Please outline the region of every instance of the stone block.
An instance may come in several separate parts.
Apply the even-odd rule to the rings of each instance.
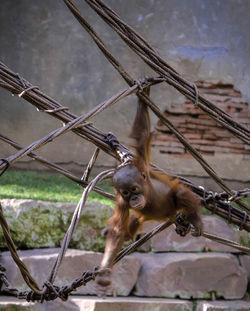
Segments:
[[[12,237],[17,247],[23,249],[36,248],[59,247],[69,226],[73,213],[78,203],[57,203],[31,200],[3,199],[1,201],[3,208],[4,214],[11,230]],[[106,221],[112,214],[111,208],[98,202],[87,202],[80,217],[79,223],[74,233],[69,247],[87,250],[102,251],[105,245],[105,241],[101,236],[101,231],[106,225]],[[0,230],[0,247],[6,247],[2,232]]]
[[[197,311],[249,311],[250,309],[250,302],[248,301],[200,301],[197,306]]]
[[[192,301],[172,299],[148,298],[139,298],[131,297],[121,298],[123,297],[115,298],[111,297],[103,299],[95,297],[71,296],[66,302],[56,299],[55,301],[45,302],[43,304],[27,302],[8,297],[1,297],[0,304],[0,311],[52,311],[56,310],[65,311],[77,311],[81,310],[94,311],[118,311],[116,310],[125,311],[189,311],[193,310],[193,305]],[[249,311],[250,307],[250,301],[199,301],[196,310],[197,311]]]
[[[249,282],[250,280],[250,255],[241,255],[243,256],[239,256],[241,264],[246,270],[247,271]]]
[[[54,284],[60,286],[71,283],[75,279],[81,276],[84,271],[93,269],[100,264],[102,257],[102,253],[69,249],[66,254],[59,270]],[[136,282],[141,263],[141,259],[132,254],[124,258],[114,267],[112,277],[112,286],[107,292],[107,294],[111,294],[115,291],[117,295],[128,296]],[[36,250],[19,251],[19,256],[28,268],[31,274],[40,286],[46,281],[57,257],[59,249],[38,249]],[[18,269],[14,263],[9,252],[3,252],[1,257],[0,262],[7,270],[7,277],[13,286],[20,290],[24,290],[28,289]],[[78,294],[91,295],[97,294],[97,289],[95,281],[90,281],[84,286],[80,287],[77,291]]]
[[[202,251],[208,251],[231,252],[239,252],[238,250],[233,248],[211,240],[203,237],[193,237],[190,233],[184,237],[182,237],[175,232],[174,225],[153,237],[151,243],[153,252],[180,251],[178,252],[195,251],[199,252]],[[212,216],[208,216],[204,215],[203,217],[204,229],[205,231],[236,242],[239,242],[239,236],[235,230],[224,221],[218,217]],[[145,225],[142,229],[143,232],[147,232],[157,225],[156,221]]]
[[[243,297],[246,291],[247,285],[247,273],[245,269],[239,265],[237,258],[233,255],[229,254],[217,253],[170,253],[162,254],[137,254],[142,260],[142,265],[139,274],[134,294],[137,296],[156,297],[163,297],[174,298],[178,297],[186,299],[193,298],[205,299],[210,297],[212,291],[218,297],[222,297],[226,299],[239,299]]]
[[[107,298],[103,299],[95,297],[70,297],[67,302],[63,302],[58,299],[54,301],[50,302],[46,302],[42,304],[38,303],[32,303],[22,302],[15,300],[11,298],[4,297],[3,301],[0,302],[0,310],[7,311],[17,311],[21,310],[24,311],[28,310],[33,311],[52,311],[56,310],[65,311],[75,311],[79,310],[94,311],[118,311],[116,310],[125,311],[193,311],[193,306],[192,302],[183,300],[167,299],[138,298],[132,297],[120,298]]]
[[[0,310],[3,311],[41,311],[41,309],[34,303],[29,303],[25,301],[14,299],[16,298],[5,297],[1,296],[0,303]]]

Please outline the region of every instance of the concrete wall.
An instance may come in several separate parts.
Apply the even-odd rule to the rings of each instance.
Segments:
[[[0,4],[0,57],[3,62],[35,85],[39,85],[40,89],[77,114],[83,114],[99,103],[127,86],[74,18],[62,1],[40,0],[33,1],[23,0],[2,0]],[[250,46],[249,34],[250,24],[250,2],[246,0],[120,0],[105,0],[126,21],[148,40],[157,51],[178,71],[191,82],[198,79],[214,79],[230,82],[241,91],[245,100],[250,102],[250,60],[249,56]],[[12,96],[4,90],[0,88],[0,132],[15,140],[25,146],[42,137],[51,130],[61,126],[58,121],[42,113],[38,113],[35,108],[23,100]],[[136,80],[146,75],[152,76],[152,72],[87,5],[84,1],[76,0],[75,2],[91,25],[98,31],[113,53]],[[39,153],[56,162],[63,163],[79,171],[87,162],[95,147],[72,134],[68,134],[41,149]],[[94,124],[105,132],[111,131],[117,134],[121,141],[125,142],[135,111],[135,95],[104,111],[101,116],[93,119]],[[152,89],[152,97],[162,110],[169,103],[183,103],[185,99],[165,83]],[[0,142],[0,157],[5,157],[13,153],[13,149]],[[102,154],[98,165],[114,165],[114,160]],[[165,168],[171,168],[172,159],[165,160],[157,156],[160,160],[160,165]],[[17,166],[28,168],[35,167],[30,163],[22,163],[29,159],[23,159]],[[152,116],[153,124],[156,124],[156,118]],[[196,175],[203,174],[200,169]]]

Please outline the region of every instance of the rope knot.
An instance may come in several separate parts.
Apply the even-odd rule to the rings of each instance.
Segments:
[[[145,86],[145,83],[146,85],[148,81],[148,77],[144,77],[144,78],[138,80],[134,80],[134,85],[137,85],[138,89],[138,92],[142,92]]]

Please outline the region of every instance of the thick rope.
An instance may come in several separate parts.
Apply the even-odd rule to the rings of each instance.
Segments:
[[[179,140],[191,154],[202,166],[205,170],[220,186],[224,190],[231,194],[231,190],[208,164],[197,150],[192,147],[189,143],[184,137],[165,116],[152,101],[151,98],[142,92],[141,92],[136,95],[150,107],[157,116],[176,136]],[[63,0],[76,18],[84,28],[90,35],[109,61],[120,74],[129,85],[132,85],[134,80],[132,78],[125,70],[119,62],[112,55],[98,35],[82,16],[80,12],[71,0]],[[102,2],[102,6],[108,11],[104,19],[104,14],[101,9],[97,9],[95,1],[89,1],[85,1],[109,24],[110,22],[113,29],[114,24],[118,23],[122,24],[119,30],[126,28],[127,32],[122,37],[127,44],[128,42],[124,39],[128,34],[134,33],[136,37],[132,37],[135,42],[139,38],[145,46],[145,40],[140,36],[130,27],[123,22],[118,16],[118,15],[109,8]],[[192,88],[194,88],[195,94],[195,102],[198,106],[199,98],[197,87],[192,84]],[[172,72],[176,75],[178,73],[161,59],[162,64]],[[154,57],[158,57],[155,52],[149,44],[146,44],[147,48],[149,48]],[[115,22],[112,22],[110,18],[107,18],[107,15],[111,12],[114,18]],[[249,209],[243,202],[239,202],[244,209],[249,210]],[[181,82],[186,84],[186,80],[185,80],[179,76]],[[169,77],[165,75],[166,81],[167,83]],[[215,114],[214,109],[212,109],[210,113]]]
[[[25,299],[28,301],[50,301],[55,299],[59,297],[63,300],[66,300],[69,294],[74,291],[80,286],[84,286],[90,281],[95,279],[95,277],[98,273],[98,267],[92,271],[85,271],[80,278],[76,279],[69,284],[64,285],[60,287],[55,285],[48,281],[45,282],[46,284],[47,291],[41,295],[33,291],[28,291],[20,292],[16,289],[12,289],[12,292],[9,293],[20,299]],[[115,263],[119,262],[122,258],[131,253],[141,246],[147,241],[157,234],[164,230],[172,224],[171,222],[166,222],[157,226],[152,230],[146,234],[137,241],[125,248],[119,253],[114,261]],[[245,253],[250,254],[250,248],[242,246],[236,242],[232,241],[205,232],[201,235],[217,242],[237,249]]]
[[[24,263],[22,261],[18,255],[15,245],[11,237],[11,234],[8,225],[4,216],[2,206],[0,201],[0,222],[1,224],[4,237],[9,249],[13,259],[19,268],[24,280],[29,287],[30,288],[36,293],[38,294],[42,294],[43,293],[40,289],[36,282],[30,274],[28,269]]]
[[[244,253],[249,254],[250,254],[250,248],[248,247],[243,246],[240,244],[234,241],[229,240],[207,232],[203,232],[202,236],[209,239],[217,242],[231,247],[239,250]]]
[[[65,235],[60,251],[52,269],[47,281],[44,284],[44,288],[42,291],[39,287],[36,282],[30,274],[28,269],[22,261],[17,253],[15,245],[11,237],[10,230],[4,216],[2,207],[0,202],[0,222],[3,231],[4,237],[13,259],[17,265],[22,275],[24,280],[34,294],[38,295],[42,299],[47,292],[53,288],[53,283],[57,274],[59,268],[61,264],[67,249],[72,236],[79,222],[80,216],[89,194],[93,189],[97,183],[104,179],[112,177],[114,172],[114,169],[102,172],[88,185],[84,191],[82,196],[76,208],[72,217],[71,223]],[[16,294],[16,291],[13,292]]]
[[[41,139],[20,150],[16,154],[12,155],[4,160],[10,164],[8,165],[12,164],[26,155],[31,152],[35,150],[52,141],[56,138],[74,129],[80,125],[104,110],[105,109],[114,104],[118,101],[131,94],[136,92],[139,87],[138,85],[135,85],[125,90],[124,90],[113,96],[108,100],[98,105],[93,109],[89,112],[69,122],[64,126],[53,131]],[[4,164],[0,164],[0,169],[2,168]]]
[[[77,134],[81,137],[90,141],[107,153],[120,161],[122,160],[119,153],[112,148],[107,140],[107,135],[96,128],[93,125],[84,123],[85,126],[73,128],[73,132]],[[14,73],[6,66],[0,62],[0,78],[5,79],[1,86],[15,94],[20,92],[21,88],[25,88],[31,84],[19,75]],[[62,107],[61,105],[50,98],[39,90],[35,89],[30,91],[23,96],[27,101],[34,105],[40,110],[54,109],[56,107]],[[228,206],[225,205],[224,202],[213,200],[209,203],[205,207],[220,216],[226,219],[228,214],[227,211]],[[68,111],[59,111],[52,115],[66,123],[72,121],[77,118],[77,117]],[[183,177],[177,176],[180,180],[192,188],[192,190],[202,198],[207,196],[210,192],[205,192]],[[117,149],[121,150],[121,154],[128,154],[132,155],[132,153],[118,142],[119,148]],[[235,218],[235,222],[238,226],[241,222],[242,216],[238,216],[241,218]],[[250,227],[248,219],[243,228],[248,231]],[[159,79],[155,78],[155,83],[159,83]],[[213,208],[216,204],[220,208]],[[154,166],[158,171],[159,167]],[[221,206],[225,210],[221,211]]]
[[[96,12],[124,41],[127,45],[149,65],[152,69],[168,78],[166,82],[178,89],[182,94],[194,101],[196,98],[196,91],[194,88],[193,83],[189,82],[179,75],[176,70],[169,66],[149,44],[145,44],[146,40],[142,38],[139,34],[135,32],[133,28],[128,25],[109,7],[101,0],[85,0]],[[246,143],[250,145],[250,130],[235,121],[227,114],[207,100],[203,96],[199,95],[198,102],[199,100],[198,106],[203,109],[206,108],[206,110],[211,112],[212,116],[216,112],[220,116],[216,118],[216,121],[220,123],[223,119],[222,125],[236,135]],[[66,2],[74,3],[72,1],[65,1]]]
[[[78,177],[69,171],[62,167],[56,164],[51,162],[46,159],[31,152],[26,155],[28,156],[34,160],[45,166],[53,171],[63,175],[81,186],[85,188],[88,184],[88,183]],[[1,140],[7,143],[11,146],[18,150],[24,149],[16,142],[15,142],[9,138],[1,134],[0,135],[0,140]],[[98,187],[96,187],[92,190],[101,195],[115,201],[115,196],[112,194],[105,191]]]
[[[92,170],[95,163],[97,159],[100,152],[100,149],[98,148],[96,148],[95,151],[92,156],[87,166],[87,168],[86,168],[82,177],[81,180],[87,183]]]
[[[62,243],[61,249],[57,259],[54,265],[50,275],[48,279],[49,282],[53,283],[55,279],[56,275],[61,264],[63,258],[67,249],[72,236],[79,222],[80,216],[89,194],[96,184],[104,179],[112,177],[114,173],[114,169],[110,169],[112,170],[105,171],[101,173],[88,185],[84,191],[82,196],[76,208],[72,217],[71,223],[69,227]]]
[[[164,76],[163,80],[175,87],[187,97],[191,99],[202,109],[207,112],[219,123],[225,127],[246,143],[249,143],[249,130],[234,121],[231,117],[199,95],[196,86],[180,77],[177,72],[166,63],[152,48],[149,44],[130,27],[121,20],[118,15],[109,8],[100,0],[94,1],[86,0],[96,11],[149,66]],[[68,297],[65,291],[52,284],[54,280],[68,246],[71,237],[77,225],[81,211],[89,193],[94,188],[95,184],[94,182],[87,186],[83,196],[76,209],[70,226],[67,232],[59,255],[51,272],[49,279],[44,284],[45,289],[41,291],[27,269],[20,260],[16,252],[15,246],[11,238],[9,229],[0,205],[0,219],[7,243],[15,261],[18,265],[28,286],[32,289],[33,294],[29,292],[26,296],[28,300],[38,296],[42,299],[51,300],[51,297],[59,297],[64,300]],[[138,89],[142,89],[141,85],[135,85],[125,71],[122,74],[130,85],[126,95],[120,93],[118,97],[112,98],[108,101],[104,102],[104,106],[101,104],[85,115],[66,122],[67,123],[64,127],[50,133],[41,140],[30,145],[7,159],[3,159],[0,168],[5,164],[5,168],[16,161],[57,137],[68,131],[89,126],[91,124],[84,122],[88,119],[122,98],[131,94]],[[196,151],[161,113],[148,96],[142,93],[137,94],[156,114],[176,135],[183,144],[188,147],[190,152],[201,164],[204,168],[222,187],[226,192],[232,194],[228,201],[236,199],[242,195],[233,193],[224,184],[216,174]],[[33,86],[28,84],[17,75],[15,75],[22,83],[18,85],[19,91],[19,97],[27,98],[30,102],[38,104],[39,111],[55,114],[57,117],[60,112],[60,118],[67,113],[67,108],[61,106],[54,102],[52,109],[45,109],[46,104],[52,100],[45,95],[41,107],[40,105],[37,94],[41,94],[37,86]],[[156,228],[156,230],[145,236],[140,240],[131,245],[126,251],[124,249],[118,256],[117,261],[132,251],[151,237],[171,224],[168,222]],[[15,90],[15,81],[1,63],[2,70],[0,85],[11,91]],[[231,241],[206,233],[203,235],[219,242],[239,249],[244,252],[249,253],[249,248],[244,247],[235,242]],[[100,132],[96,129],[92,127],[92,131],[77,133],[88,139],[100,140],[96,144],[100,144],[103,148],[107,148],[99,136]],[[85,284],[89,280],[94,278],[98,271],[92,272],[85,272],[79,283]],[[229,222],[233,220],[233,209],[229,202],[225,202],[226,210]],[[244,227],[249,219],[246,213],[241,221],[240,227]],[[216,199],[215,198],[209,196],[203,200],[207,204]],[[101,176],[108,176],[114,172],[110,172],[106,175],[104,171]],[[71,284],[71,288],[75,288],[77,282]],[[113,58],[113,64],[117,65]],[[64,1],[67,2],[72,4],[72,1]],[[100,178],[97,176],[96,181]]]

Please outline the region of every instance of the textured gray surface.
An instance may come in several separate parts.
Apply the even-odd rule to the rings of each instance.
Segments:
[[[23,76],[76,114],[83,114],[99,103],[127,86],[119,76],[75,19],[62,1],[37,0],[32,2],[27,0],[2,0],[0,6],[0,59],[12,69]],[[126,21],[148,40],[157,51],[178,71],[191,81],[198,79],[214,79],[232,82],[242,93],[245,99],[249,101],[250,97],[249,81],[250,63],[249,55],[250,45],[249,35],[250,21],[249,15],[250,1],[230,0],[226,2],[222,0],[156,0],[127,0],[106,0],[108,4]],[[0,107],[1,115],[0,132],[13,138],[25,145],[44,136],[47,132],[62,125],[56,120],[37,111],[23,100],[12,96],[4,90],[0,88]],[[88,6],[84,1],[75,1],[82,13],[101,36],[113,53],[136,80],[146,75],[152,75],[152,72]],[[42,149],[41,154],[53,159],[57,162],[86,164],[94,147],[72,134],[68,134]],[[117,134],[122,142],[127,142],[127,136],[135,111],[135,95],[106,110],[92,121],[105,132],[111,131]],[[183,103],[183,98],[172,87],[164,84],[153,88],[151,93],[154,100],[162,109],[171,102]],[[0,157],[5,157],[14,151],[0,141]],[[113,165],[115,160],[103,155],[98,163]],[[154,116],[153,123],[157,122]]]

